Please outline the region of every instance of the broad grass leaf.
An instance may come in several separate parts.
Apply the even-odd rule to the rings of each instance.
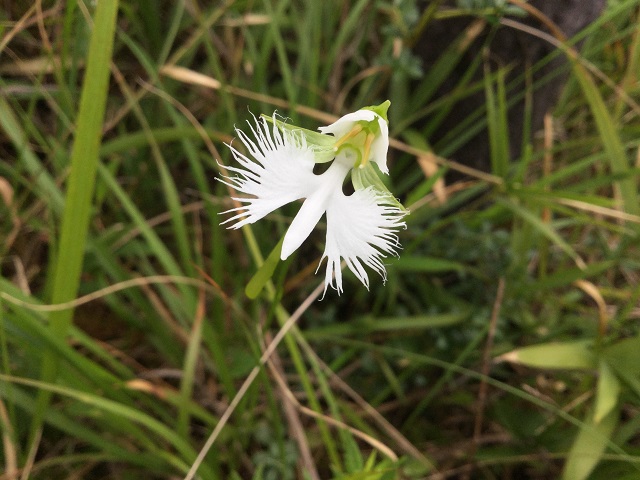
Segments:
[[[592,418],[589,422],[584,424],[580,430],[571,448],[563,471],[562,480],[583,480],[587,478],[599,462],[606,448],[610,441],[611,436],[618,423],[619,415],[617,409],[614,409],[598,423]]]
[[[620,378],[640,397],[640,371],[637,366],[640,365],[640,335],[635,336],[621,341],[606,348],[603,352],[603,357]]]
[[[439,258],[422,256],[402,256],[392,264],[394,268],[402,271],[425,272],[463,271],[468,269],[463,264],[453,261]]]
[[[594,421],[596,424],[603,420],[613,409],[617,404],[620,392],[620,383],[617,377],[606,361],[601,359],[599,363],[599,377],[595,402]]]
[[[557,369],[570,369],[589,370],[597,368],[596,358],[592,350],[592,341],[573,341],[571,342],[553,342],[525,347],[511,351],[500,356],[499,360],[507,361],[512,363],[516,363],[536,368]]]
[[[354,335],[361,336],[375,333],[386,332],[394,332],[400,334],[407,331],[422,331],[427,329],[447,327],[458,324],[470,318],[471,310],[462,310],[459,312],[440,314],[388,317],[377,317],[367,316],[355,318],[348,322],[338,323],[306,330],[307,335],[311,338],[320,338],[333,335],[343,336]]]

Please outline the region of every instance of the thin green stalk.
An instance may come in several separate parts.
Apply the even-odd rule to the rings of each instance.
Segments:
[[[326,19],[325,8],[334,8],[327,2],[320,2],[312,0],[304,8],[305,21],[300,23],[296,34],[300,37],[299,50],[300,61],[296,71],[297,78],[313,79],[317,79],[319,74],[321,59],[322,47],[321,30],[322,22],[317,21],[318,18]],[[317,105],[318,94],[314,89],[310,88],[305,91],[304,105],[313,106]]]
[[[103,121],[108,91],[109,74],[118,6],[118,0],[100,0],[96,8],[84,82],[77,119],[75,139],[71,154],[71,164],[67,187],[57,259],[54,269],[51,303],[63,303],[71,300],[76,296],[79,285],[92,207],[92,198],[98,161]],[[49,318],[51,331],[59,338],[65,337],[72,322],[73,309],[51,313]],[[36,437],[36,433],[41,428],[51,395],[51,391],[40,390],[37,407],[31,425],[31,444]],[[41,375],[42,382],[54,382],[57,375],[58,359],[55,353],[49,351],[44,354]]]
[[[322,410],[314,387],[309,377],[300,351],[294,337],[301,335],[295,324],[290,331],[291,335],[287,335],[283,338],[288,349],[309,403],[312,410],[321,414]],[[338,449],[326,423],[323,420],[317,419],[317,423],[323,442],[326,446],[328,455],[332,465],[339,470],[342,470],[340,457],[338,453]],[[283,325],[289,317],[288,313],[280,306],[277,310],[276,314],[280,325]],[[317,371],[319,380],[323,372]]]
[[[599,91],[592,78],[580,63],[574,60],[574,72],[590,107],[606,153],[610,163],[611,172],[627,176],[615,183],[622,200],[624,211],[634,215],[640,215],[640,206],[637,189],[637,178],[631,174],[631,166],[620,137],[617,126],[610,114]]]
[[[140,234],[146,241],[151,251],[167,274],[172,275],[181,276],[185,274],[167,246],[166,246],[158,235],[151,227],[143,215],[105,165],[99,165],[98,172],[102,182],[104,182],[120,203],[122,208],[131,219],[136,227],[140,230]],[[173,303],[180,302],[173,310],[180,311],[180,315],[192,314],[185,305],[191,306],[195,304],[195,296],[190,287],[183,285],[177,285],[176,287],[180,294],[180,298],[174,293],[167,291],[165,301],[171,300]]]
[[[183,368],[183,376],[180,386],[180,399],[182,404],[179,410],[176,429],[178,434],[181,438],[187,438],[189,434],[190,408],[189,404],[192,393],[197,363],[201,348],[202,334],[202,329],[204,318],[204,311],[199,311],[200,308],[204,308],[204,304],[201,307],[197,307],[196,317],[193,324],[185,356]],[[204,297],[200,301],[204,303]]]
[[[196,148],[191,140],[182,136],[179,138],[200,192],[205,196],[210,195],[209,185]],[[122,32],[120,36],[145,68],[153,83],[165,91],[158,73],[156,64],[151,60],[143,49],[129,36]],[[216,364],[220,366],[225,364],[225,348],[215,325],[204,324],[204,331],[198,330],[198,336],[204,336]],[[206,201],[205,208],[213,228],[212,245],[213,259],[225,257],[224,248],[220,227],[217,222],[219,208]],[[189,353],[185,358],[183,380],[180,388],[185,399],[189,397],[192,388],[193,372],[186,371],[186,367],[195,367],[194,359],[189,360]],[[229,370],[220,367],[218,371],[226,394],[230,397],[235,396],[235,388]],[[169,101],[164,101],[163,105],[174,123],[179,127],[185,124],[184,118]],[[210,268],[210,274],[215,281],[222,285],[223,270],[222,262],[212,261]],[[217,298],[211,307],[212,317],[216,319],[222,318],[223,312],[223,306]],[[214,54],[208,36],[203,34],[209,30],[203,27],[202,32],[205,46],[212,57]],[[188,422],[184,408],[179,415],[179,428],[186,429]],[[185,259],[183,254],[183,264],[190,274],[194,273],[190,259]],[[144,138],[157,152],[157,147],[153,145],[150,130],[145,127],[145,133],[149,132]],[[184,233],[178,236],[178,240],[186,237],[186,227],[182,226],[175,231]],[[228,111],[233,112],[234,108],[229,108],[229,94],[223,94]],[[176,8],[176,16],[182,17],[182,9]],[[188,245],[183,242],[182,251],[188,252]],[[218,67],[218,78],[222,78],[221,71]],[[173,209],[176,216],[180,215],[177,210]],[[188,352],[193,348],[190,343]],[[180,206],[174,201],[174,207]],[[180,22],[174,21],[173,26]],[[169,48],[168,42],[164,47]],[[191,129],[199,135],[197,130]],[[215,11],[214,16],[219,16]]]
[[[491,73],[487,64],[485,64],[485,75],[484,80],[486,99],[486,110],[490,149],[490,156],[493,174],[503,179],[507,176],[509,159],[510,155],[509,150],[507,107],[505,81],[505,69],[499,69],[496,75],[496,90],[494,93],[491,77]]]
[[[290,331],[294,336],[287,334],[284,338],[284,340],[301,382],[311,408],[319,414],[322,410],[314,388],[309,378],[302,356],[295,339],[300,333],[295,324]],[[340,469],[341,462],[337,447],[325,422],[317,418],[318,427],[332,464]],[[243,230],[251,254],[257,266],[261,266],[264,262],[264,258],[260,250],[252,230],[249,226],[244,226]],[[291,317],[281,304],[278,304],[275,311],[277,320],[281,326]],[[276,298],[276,293],[275,288],[272,282],[267,282],[265,288],[268,299],[273,302]]]
[[[188,463],[196,457],[196,453],[187,440],[153,417],[133,406],[121,403],[96,395],[63,386],[23,378],[0,374],[0,381],[37,388],[41,391],[48,391],[81,402],[89,407],[94,408],[124,419],[137,426],[145,427],[150,432],[167,441],[182,458],[172,460],[173,455],[164,455],[159,451],[155,453],[161,457],[172,462],[177,468],[186,471]],[[210,468],[206,465],[201,467],[205,473],[205,478],[214,478]]]
[[[131,105],[132,111],[141,126],[147,142],[151,150],[152,156],[159,174],[164,198],[171,214],[171,223],[177,246],[177,250],[184,271],[190,275],[194,275],[193,259],[187,225],[181,207],[179,193],[160,148],[155,139],[148,121],[134,95],[124,82],[120,82],[122,92],[127,100]],[[138,50],[140,54],[138,58],[145,56]],[[123,33],[122,38],[129,38]],[[130,47],[134,42],[129,42]],[[194,302],[189,302],[190,306]]]
[[[185,0],[179,0],[175,5],[171,22],[163,43],[162,48],[157,60],[157,64],[161,65],[165,63],[173,47],[176,38],[180,29],[181,23],[183,19],[185,8]]]
[[[9,103],[5,100],[4,96],[0,96],[0,128],[4,131],[18,153],[18,159],[21,164],[33,178],[33,181],[41,191],[43,197],[45,197],[55,213],[59,213],[63,210],[64,200],[59,188],[40,160],[31,149],[29,140],[23,128],[22,122],[20,122]]]
[[[269,26],[271,30],[271,35],[273,39],[281,73],[283,77],[283,81],[287,99],[291,105],[291,109],[292,121],[296,123],[297,115],[294,108],[297,104],[297,96],[298,91],[295,86],[289,60],[280,29],[280,16],[274,11],[271,0],[262,0],[267,13],[271,19]],[[280,4],[277,9],[281,10],[284,5]]]

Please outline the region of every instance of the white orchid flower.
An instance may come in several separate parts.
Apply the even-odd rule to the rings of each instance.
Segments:
[[[388,173],[386,160],[389,143],[386,111],[389,105],[388,101],[377,107],[369,107],[344,116],[331,125],[319,129],[322,133],[314,132],[283,123],[275,118],[257,118],[255,127],[250,124],[253,139],[237,128],[237,133],[253,160],[231,147],[232,154],[241,167],[226,167],[238,175],[220,180],[249,197],[234,197],[242,206],[223,212],[235,214],[221,224],[231,223],[230,228],[236,229],[259,220],[280,207],[297,200],[305,199],[285,235],[280,256],[282,260],[288,258],[308,237],[321,218],[326,215],[326,240],[324,253],[318,269],[326,257],[325,294],[329,284],[340,294],[343,290],[340,264],[342,259],[360,281],[369,289],[369,279],[363,265],[370,267],[386,281],[386,272],[382,259],[389,255],[396,255],[400,246],[396,232],[400,228],[407,228],[402,218],[408,213],[386,188],[371,164],[375,163],[381,172]],[[350,195],[343,194],[343,183],[350,172],[355,191]],[[325,172],[318,175],[313,172],[314,165],[334,160]]]

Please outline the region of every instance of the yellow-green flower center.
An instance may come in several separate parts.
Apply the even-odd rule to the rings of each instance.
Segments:
[[[371,148],[373,141],[380,132],[380,127],[377,120],[373,121],[361,121],[355,123],[351,130],[337,140],[332,148],[336,154],[342,150],[347,149],[353,150],[356,154],[356,160],[352,168],[364,168],[370,160]]]

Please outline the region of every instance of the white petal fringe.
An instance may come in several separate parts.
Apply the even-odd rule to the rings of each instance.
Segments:
[[[327,257],[327,268],[325,278],[325,292],[329,285],[340,294],[343,290],[340,263],[343,258],[348,267],[365,286],[369,289],[369,279],[363,264],[374,270],[386,281],[386,270],[382,261],[387,255],[397,256],[400,245],[396,231],[400,228],[407,228],[403,218],[408,213],[389,203],[389,197],[370,187],[365,189],[357,190],[350,196],[346,196],[341,192],[333,197],[327,209],[327,236],[325,249],[321,262]]]
[[[313,172],[314,160],[314,150],[307,145],[303,136],[291,131],[283,131],[274,125],[270,126],[265,118],[256,119],[255,127],[249,123],[255,141],[241,130],[235,129],[239,137],[255,162],[229,145],[233,155],[242,168],[226,167],[237,176],[223,177],[220,181],[232,187],[237,191],[250,197],[232,197],[244,205],[223,212],[223,214],[236,213],[221,224],[231,223],[228,228],[237,229],[249,223],[254,223],[280,207],[296,200],[308,197],[316,189],[317,177]]]

